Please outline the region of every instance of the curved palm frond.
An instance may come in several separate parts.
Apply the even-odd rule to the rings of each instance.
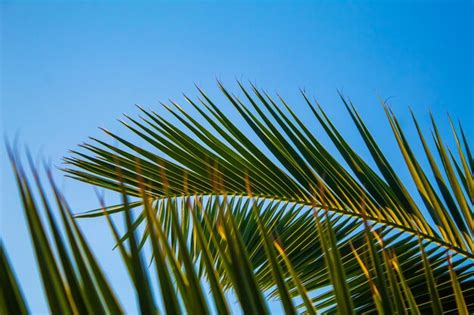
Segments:
[[[433,121],[434,139],[442,161],[442,167],[437,164],[416,121],[415,123],[435,177],[440,193],[435,188],[412,151],[394,114],[386,107],[387,116],[407,165],[424,203],[424,207],[417,204],[384,155],[352,105],[343,99],[379,170],[372,169],[348,144],[319,105],[313,105],[305,95],[309,107],[348,165],[352,173],[327,151],[316,137],[281,98],[282,105],[277,105],[270,96],[252,86],[254,97],[241,84],[241,89],[251,106],[246,105],[220,85],[224,94],[272,154],[267,156],[200,90],[200,106],[187,97],[185,98],[211,127],[206,127],[176,103],[165,107],[182,125],[172,124],[159,114],[141,109],[144,115],[140,121],[129,117],[130,123],[123,122],[127,128],[153,146],[154,150],[142,148],[110,132],[105,131],[128,150],[124,150],[94,138],[94,143],[81,146],[92,154],[74,152],[74,156],[65,160],[74,167],[65,170],[74,178],[96,185],[118,191],[119,187],[115,172],[118,166],[123,175],[127,193],[138,196],[138,166],[145,183],[145,190],[157,199],[167,194],[181,196],[222,194],[247,196],[246,181],[250,182],[252,192],[255,196],[322,208],[324,195],[324,208],[330,211],[381,223],[430,240],[472,258],[473,245],[472,210],[467,200],[472,200],[472,169],[466,159],[472,159],[466,140],[463,151],[457,132],[453,129],[462,168],[450,150],[450,158]],[[448,180],[444,179],[441,170],[446,172]],[[364,199],[364,210],[359,206]]]
[[[461,138],[451,121],[458,157],[446,147],[433,119],[433,140],[441,163],[437,162],[415,117],[414,122],[429,165],[428,171],[422,167],[421,157],[415,155],[396,117],[388,106],[384,106],[388,121],[409,171],[424,204],[417,204],[351,103],[341,98],[365,143],[377,168],[371,167],[350,145],[333,124],[319,104],[312,102],[303,94],[309,110],[325,131],[348,166],[344,167],[335,155],[331,154],[281,97],[278,104],[267,94],[252,86],[252,92],[239,85],[248,105],[219,84],[219,88],[270,153],[266,154],[200,89],[199,104],[186,97],[186,101],[200,115],[199,119],[174,102],[163,107],[181,124],[170,123],[163,115],[140,108],[144,116],[138,120],[127,116],[129,122],[122,122],[127,128],[151,145],[152,149],[138,146],[108,131],[103,130],[125,148],[120,148],[97,139],[81,146],[90,153],[74,152],[74,156],[65,160],[73,167],[67,169],[69,176],[94,185],[140,197],[141,185],[156,209],[176,203],[179,209],[186,209],[185,202],[195,195],[200,196],[207,212],[217,214],[215,203],[225,195],[230,197],[229,206],[236,219],[260,288],[278,295],[274,276],[268,266],[271,262],[265,254],[265,245],[259,237],[258,223],[253,220],[252,208],[257,207],[264,227],[281,238],[289,260],[309,291],[330,286],[330,270],[324,267],[324,247],[314,225],[312,210],[329,211],[336,241],[348,278],[348,282],[355,308],[369,310],[378,306],[369,297],[385,272],[377,271],[375,262],[364,273],[357,255],[368,252],[363,246],[366,236],[364,225],[367,220],[393,254],[409,288],[425,288],[414,291],[413,300],[430,309],[430,283],[425,280],[425,265],[429,265],[436,280],[436,292],[441,292],[445,310],[456,308],[455,296],[449,286],[450,277],[447,253],[456,257],[460,283],[465,295],[470,297],[474,257],[472,238],[473,161],[466,137],[460,125]],[[332,291],[312,298],[318,308],[335,306],[336,298]],[[174,243],[179,240],[172,233],[173,218],[169,212],[161,210],[161,221]],[[194,245],[197,237],[190,223],[190,211],[181,211],[181,220]],[[378,246],[373,255],[379,253],[387,265],[394,264]],[[146,215],[144,210],[131,227],[136,227],[145,221]],[[103,209],[78,215],[85,217],[103,215]],[[204,265],[198,258],[200,252],[189,246],[193,259]],[[233,287],[230,278],[224,274],[222,280],[225,287]],[[106,209],[111,213],[123,211],[123,204]],[[139,245],[143,245],[150,232],[147,227]],[[211,246],[209,251],[220,261],[217,249]],[[289,283],[290,290],[296,295],[298,285]],[[218,223],[217,217],[210,215],[211,227]],[[142,207],[142,202],[136,201],[131,206]],[[216,268],[224,268],[224,262],[219,262]],[[390,279],[399,279],[401,275],[395,274]],[[203,232],[208,238],[210,232],[203,228]],[[128,238],[127,233],[119,242]]]

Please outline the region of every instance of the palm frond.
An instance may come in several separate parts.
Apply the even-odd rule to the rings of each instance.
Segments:
[[[351,170],[345,169],[335,156],[328,151],[281,97],[279,105],[267,94],[252,86],[252,93],[240,85],[248,105],[219,84],[221,91],[271,153],[268,157],[200,89],[199,104],[186,97],[187,101],[201,117],[197,118],[174,102],[164,107],[181,125],[168,122],[163,115],[140,108],[144,116],[138,120],[128,117],[129,122],[122,122],[127,128],[151,145],[153,150],[142,148],[108,131],[109,135],[123,146],[124,150],[94,138],[92,144],[81,145],[89,154],[77,152],[65,161],[72,166],[66,170],[71,177],[99,186],[118,191],[119,187],[114,169],[120,168],[128,195],[138,196],[137,164],[144,179],[144,188],[156,201],[167,194],[182,196],[223,194],[247,197],[245,178],[249,179],[254,196],[270,200],[289,201],[302,205],[322,207],[322,197],[318,187],[322,186],[327,200],[326,210],[358,218],[363,218],[359,205],[362,197],[366,204],[365,214],[368,220],[394,227],[438,244],[472,258],[472,210],[467,201],[473,196],[465,197],[473,177],[465,158],[471,154],[467,145],[462,150],[455,132],[462,168],[455,159],[449,157],[434,122],[434,140],[442,162],[437,164],[416,121],[415,124],[441,194],[433,186],[429,177],[420,165],[419,158],[415,156],[395,116],[389,108],[385,107],[389,124],[425,205],[417,204],[385,156],[352,104],[341,97],[367,146],[378,169],[374,169],[358,155],[333,124],[319,104],[314,104],[304,95],[308,107],[334,144]],[[442,170],[449,180],[443,179]],[[199,122],[204,120],[209,126]]]
[[[147,144],[143,147],[104,129],[121,147],[96,139],[66,159],[68,176],[122,194],[122,204],[106,206],[102,200],[100,208],[76,215],[85,218],[105,216],[136,291],[138,304],[142,313],[168,312],[231,313],[226,292],[233,291],[244,313],[268,314],[267,299],[277,299],[286,313],[305,312],[325,312],[434,313],[473,309],[474,266],[472,201],[473,161],[465,134],[450,121],[456,147],[456,154],[446,146],[436,123],[432,118],[433,150],[413,114],[413,120],[424,154],[420,155],[407,138],[397,118],[388,106],[384,105],[388,123],[422,203],[411,193],[350,101],[341,96],[342,101],[372,157],[372,161],[364,160],[337,128],[319,104],[303,93],[303,100],[338,152],[331,152],[280,96],[277,101],[252,85],[249,90],[239,83],[245,101],[231,93],[219,83],[220,91],[254,133],[248,136],[200,88],[197,102],[184,97],[198,117],[174,102],[163,107],[178,123],[168,121],[164,115],[140,108],[142,115],[139,119],[128,117],[123,125]],[[51,311],[121,311],[110,285],[106,281],[64,199],[52,182],[52,187],[68,241],[62,238],[38,176],[33,168],[35,183],[39,190],[54,242],[48,239],[26,175],[17,159],[11,155]],[[150,282],[151,276],[141,251],[149,238],[160,291],[154,293]],[[121,235],[115,227],[112,214],[124,213],[126,232]],[[136,207],[142,210],[135,219],[131,212]],[[57,247],[58,258],[50,248],[51,243]],[[145,232],[139,237],[136,232],[141,225]],[[263,145],[256,145],[255,136]],[[211,289],[207,295],[203,287]]]

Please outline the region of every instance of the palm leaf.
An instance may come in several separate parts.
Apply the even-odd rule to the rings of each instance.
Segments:
[[[265,93],[252,86],[253,95],[240,85],[249,105],[234,96],[219,83],[220,89],[272,154],[268,157],[222,113],[217,106],[200,90],[200,105],[185,98],[211,127],[206,127],[191,114],[175,103],[163,107],[183,125],[169,123],[163,115],[141,109],[145,116],[139,120],[128,118],[131,123],[123,123],[127,128],[153,146],[157,151],[143,148],[107,131],[117,141],[130,150],[123,150],[94,138],[95,144],[82,145],[91,155],[76,152],[75,157],[65,159],[73,167],[66,170],[72,177],[106,188],[119,190],[115,173],[115,165],[119,162],[128,194],[139,196],[136,163],[140,164],[146,183],[145,190],[157,199],[165,195],[164,186],[171,194],[184,195],[185,180],[188,194],[213,194],[246,195],[245,178],[249,178],[255,196],[271,199],[286,200],[306,205],[321,204],[320,196],[313,191],[322,182],[331,197],[328,210],[356,217],[363,216],[357,206],[362,195],[366,200],[367,219],[396,227],[413,234],[419,233],[425,238],[472,257],[471,231],[467,228],[472,220],[472,212],[466,204],[449,159],[443,154],[443,169],[447,172],[450,184],[448,189],[437,167],[432,166],[448,206],[443,203],[414,156],[394,115],[387,109],[388,118],[405,159],[425,202],[425,207],[416,204],[380,149],[355,109],[343,99],[383,177],[358,155],[350,146],[320,107],[316,108],[305,95],[309,107],[357,178],[353,177],[322,145],[284,101],[279,105]],[[436,143],[441,153],[444,149],[438,133]],[[436,227],[431,226],[425,215],[427,210],[430,214],[429,218],[436,223]],[[460,206],[453,207],[453,200],[459,200],[462,211],[458,210]],[[434,163],[431,154],[427,151],[428,158]],[[221,182],[221,186],[216,185],[216,177]],[[456,197],[451,197],[450,188]],[[464,174],[471,179],[472,174]],[[420,132],[420,139],[425,142]]]
[[[242,218],[242,235],[254,269],[271,262],[265,254],[264,244],[257,242],[259,225],[252,227],[250,215],[254,206],[249,200],[247,182],[254,197],[261,201],[258,209],[265,229],[271,231],[282,222],[289,225],[279,229],[276,233],[287,238],[282,246],[288,251],[288,256],[312,290],[323,287],[328,274],[323,268],[324,259],[307,259],[303,253],[308,253],[306,257],[324,256],[317,234],[309,232],[311,210],[322,208],[336,215],[331,217],[340,221],[334,228],[341,252],[346,254],[341,259],[357,277],[351,279],[358,290],[367,290],[367,278],[356,269],[357,263],[352,256],[347,237],[362,243],[364,220],[375,224],[375,228],[395,251],[401,266],[408,265],[416,259],[421,263],[420,251],[409,256],[403,254],[407,244],[417,247],[417,235],[434,249],[431,264],[439,263],[439,276],[449,277],[446,264],[439,261],[438,250],[449,250],[472,268],[473,257],[472,230],[472,210],[466,200],[470,200],[468,182],[472,180],[472,171],[465,161],[471,156],[465,135],[460,129],[465,146],[462,151],[456,130],[454,134],[462,167],[458,165],[453,154],[449,159],[436,125],[433,120],[435,146],[442,163],[437,162],[415,118],[414,122],[435,180],[421,167],[420,156],[416,156],[393,112],[384,104],[388,121],[411,175],[424,203],[418,204],[402,182],[350,101],[340,96],[375,162],[376,170],[356,152],[335,126],[319,104],[310,101],[308,95],[302,94],[309,109],[331,140],[349,168],[344,167],[337,156],[327,150],[316,136],[280,96],[278,102],[252,85],[250,90],[239,84],[247,104],[219,83],[219,89],[255,134],[246,136],[200,88],[198,102],[185,97],[192,109],[186,110],[175,102],[162,106],[179,124],[169,122],[165,115],[139,108],[144,115],[138,119],[127,117],[126,128],[149,144],[149,148],[140,147],[112,133],[106,132],[122,145],[122,149],[97,139],[83,147],[90,154],[77,152],[65,161],[72,167],[65,170],[72,177],[102,187],[118,191],[120,186],[114,170],[120,167],[127,193],[133,196],[140,196],[138,176],[145,178],[143,188],[156,204],[167,203],[167,196],[186,197],[197,195],[212,202],[224,194],[230,196],[237,222]],[[256,273],[260,288],[267,289],[278,283],[267,267]],[[407,276],[407,281],[422,286],[427,285],[418,272],[412,271]],[[270,154],[266,154],[254,142],[255,135]],[[323,302],[327,306],[334,302],[333,298]],[[305,241],[303,250],[298,245],[301,241]],[[376,279],[384,276],[379,270]],[[211,252],[217,256],[217,251],[211,247]],[[324,295],[314,301],[323,301]],[[136,172],[140,164],[140,175]],[[415,297],[420,301],[426,297]],[[290,290],[297,290],[292,284]]]
[[[265,298],[278,298],[286,312],[291,313],[295,305],[309,309],[308,300],[317,310],[353,312],[405,312],[407,307],[417,312],[455,311],[465,301],[472,301],[474,266],[471,193],[472,157],[461,127],[462,148],[457,131],[453,128],[458,157],[447,148],[433,119],[433,136],[435,151],[431,149],[415,119],[415,125],[430,168],[422,169],[422,158],[409,142],[393,112],[385,105],[389,125],[423,203],[419,204],[403,183],[350,101],[340,96],[374,161],[365,161],[343,136],[320,106],[303,94],[309,110],[338,150],[332,153],[280,96],[278,102],[254,86],[248,89],[239,83],[245,101],[231,93],[219,82],[219,87],[225,97],[254,133],[245,134],[201,89],[198,102],[185,97],[192,109],[184,109],[175,102],[162,106],[178,123],[170,122],[165,115],[139,108],[144,116],[137,119],[128,117],[124,126],[148,144],[143,147],[105,130],[121,147],[96,139],[66,159],[68,176],[101,187],[119,192],[123,197],[123,203],[79,214],[82,218],[106,215],[136,289],[142,312],[156,312],[159,306],[149,284],[149,277],[139,250],[150,235],[158,280],[163,292],[172,293],[172,282],[176,285],[175,298],[164,303],[168,312],[185,310],[206,313],[210,310],[201,287],[203,278],[210,282],[214,309],[228,312],[224,291],[234,290],[244,313],[268,313]],[[49,243],[41,229],[41,222],[34,211],[28,210],[31,230],[38,235],[37,255],[44,250],[47,254],[38,259],[44,276],[52,275],[51,281],[45,281],[52,310],[60,311],[65,307],[81,307],[79,301],[109,310],[117,304],[90,252],[61,260],[60,265],[78,265],[76,277],[56,271],[54,254],[48,252]],[[65,227],[70,230],[69,245],[87,249],[87,245],[60,194],[53,188]],[[22,170],[16,172],[26,209],[35,209],[28,182]],[[121,212],[125,214],[127,229],[121,238],[108,215]],[[99,301],[93,293],[82,293],[74,283],[85,281],[97,285]],[[132,220],[131,207],[144,209],[136,220]],[[145,231],[139,242],[135,232],[143,223]],[[92,268],[80,267],[84,258]],[[64,283],[77,293],[69,295]],[[296,304],[294,298],[303,298],[303,304]],[[466,309],[471,310],[474,304],[466,302]],[[129,242],[130,254],[122,245]],[[274,248],[275,241],[283,251]],[[433,153],[438,152],[440,164]],[[448,264],[446,252],[452,257]],[[313,216],[314,211],[325,215]]]

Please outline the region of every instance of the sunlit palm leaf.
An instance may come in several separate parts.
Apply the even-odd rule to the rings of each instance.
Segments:
[[[139,120],[128,117],[129,123],[123,123],[127,128],[151,145],[154,149],[143,148],[107,131],[124,149],[93,138],[95,144],[82,145],[90,154],[75,152],[75,156],[65,160],[74,167],[66,170],[72,177],[92,184],[119,191],[120,184],[115,171],[119,168],[128,194],[139,197],[139,177],[143,177],[143,188],[156,205],[168,203],[169,194],[177,197],[199,195],[210,203],[220,195],[229,195],[237,221],[242,220],[242,234],[254,268],[269,263],[264,254],[264,245],[256,242],[258,226],[251,227],[251,210],[254,206],[249,202],[246,184],[250,183],[252,194],[260,200],[259,210],[265,227],[269,230],[284,223],[275,233],[288,244],[283,244],[297,272],[302,272],[302,280],[311,290],[324,287],[328,271],[323,268],[322,249],[317,236],[311,229],[310,209],[324,209],[338,216],[331,216],[342,222],[335,230],[344,262],[348,267],[348,275],[358,274],[348,281],[353,289],[369,291],[367,279],[359,272],[347,240],[363,242],[362,217],[376,224],[375,229],[390,238],[385,242],[394,249],[402,269],[415,261],[421,269],[410,271],[407,275],[407,282],[422,286],[426,285],[419,272],[422,268],[419,249],[409,256],[405,254],[417,247],[417,235],[432,248],[430,262],[438,267],[439,277],[449,277],[446,261],[434,253],[448,250],[459,256],[468,280],[472,270],[473,251],[472,206],[467,200],[472,200],[472,167],[467,162],[473,160],[462,129],[463,148],[453,127],[460,163],[449,150],[449,157],[433,120],[434,140],[442,164],[436,161],[416,120],[415,124],[435,181],[423,170],[419,161],[420,157],[415,155],[392,111],[385,105],[389,124],[424,204],[417,204],[351,103],[341,96],[378,169],[373,168],[360,157],[334,125],[319,104],[315,104],[304,94],[304,100],[349,167],[345,169],[335,156],[330,153],[283,99],[279,98],[280,105],[267,94],[251,86],[252,93],[239,84],[247,104],[219,84],[221,91],[249,126],[271,154],[267,155],[200,90],[199,104],[186,97],[187,101],[200,118],[173,102],[163,107],[182,125],[169,122],[163,115],[140,108],[144,116]],[[266,267],[258,271],[257,280],[261,288],[270,288],[276,283]],[[327,306],[335,302],[326,294],[315,300]],[[207,205],[206,213],[217,207]],[[97,215],[101,212],[91,212],[83,216]],[[354,303],[364,303],[362,298]],[[118,205],[113,211],[121,211]],[[266,219],[264,213],[272,213]],[[417,294],[417,300],[425,299]],[[438,185],[439,193],[432,183]]]
[[[442,193],[442,197],[434,190],[425,172],[421,169],[408,144],[394,115],[387,109],[388,118],[414,180],[425,202],[425,207],[416,204],[353,107],[344,99],[348,109],[369,149],[383,178],[352,149],[321,108],[316,108],[305,95],[309,107],[357,178],[353,177],[325,148],[281,98],[282,105],[278,105],[271,97],[252,86],[253,96],[241,85],[248,105],[219,85],[224,94],[272,154],[268,157],[221,112],[218,107],[200,90],[201,96],[199,105],[186,98],[191,105],[211,127],[207,127],[192,115],[175,103],[165,107],[182,125],[170,123],[162,115],[142,109],[144,116],[139,120],[129,118],[130,123],[123,123],[126,127],[154,147],[157,151],[141,148],[122,138],[107,131],[111,136],[129,150],[124,150],[93,138],[96,143],[83,145],[93,156],[77,152],[75,157],[65,159],[69,164],[78,167],[67,169],[71,176],[93,184],[115,190],[119,189],[114,169],[120,164],[127,192],[138,197],[137,162],[141,167],[141,172],[146,180],[145,190],[157,198],[167,193],[179,195],[188,194],[211,194],[246,195],[245,178],[249,178],[254,195],[270,199],[285,200],[307,205],[321,204],[321,196],[314,188],[323,185],[327,198],[327,210],[357,217],[362,217],[358,205],[361,199],[365,198],[367,219],[396,227],[413,234],[419,233],[424,237],[472,257],[472,210],[467,202],[438,133],[435,140],[442,159],[442,169],[446,170],[449,181],[445,182],[429,151],[426,151]],[[455,168],[463,174],[465,182],[472,182],[472,172],[466,168],[464,161],[463,168]],[[426,217],[427,211],[437,227],[432,227]],[[278,161],[282,167],[277,166],[274,161]],[[462,153],[461,160],[466,160]]]
[[[351,146],[320,106],[303,94],[309,110],[334,144],[348,168],[342,165],[339,157],[329,152],[282,98],[278,102],[253,86],[248,90],[239,83],[245,102],[218,84],[225,97],[255,134],[245,136],[241,127],[232,121],[200,90],[199,104],[185,97],[195,113],[172,102],[164,107],[178,123],[171,122],[163,115],[142,109],[143,116],[123,124],[148,144],[144,147],[106,131],[123,148],[95,139],[67,159],[69,176],[85,182],[119,192],[123,195],[123,203],[83,213],[77,217],[96,217],[106,214],[121,253],[136,289],[142,313],[154,313],[157,307],[140,251],[150,236],[158,279],[163,292],[176,292],[175,299],[161,298],[168,312],[193,311],[206,314],[210,309],[200,285],[203,277],[209,281],[215,309],[225,314],[229,311],[224,292],[230,289],[234,291],[245,313],[268,313],[264,297],[278,297],[287,313],[294,312],[295,297],[303,297],[303,306],[310,312],[309,299],[318,310],[325,311],[403,313],[408,309],[418,312],[450,312],[465,307],[471,311],[474,292],[473,216],[472,209],[473,163],[467,140],[461,126],[458,132],[452,123],[457,156],[446,146],[432,118],[435,151],[431,149],[414,117],[415,125],[426,156],[417,156],[393,112],[385,105],[388,122],[423,203],[418,205],[351,103],[341,97],[369,151],[377,168],[371,167]],[[52,310],[64,310],[68,307],[112,309],[116,303],[89,251],[60,194],[54,189],[79,273],[72,272],[73,264],[65,253],[61,239],[55,236],[66,281],[59,274],[56,261],[42,232],[27,180],[20,169],[17,177],[33,232],[38,234],[37,253],[47,251],[39,261],[44,278],[52,275],[51,281],[44,281]],[[120,237],[108,215],[125,212],[127,231]],[[80,291],[83,281],[99,286],[97,293]],[[139,207],[144,211],[133,221],[130,209]],[[140,240],[134,232],[143,223],[146,229]],[[53,231],[56,235],[48,204],[43,201]],[[84,258],[73,247],[86,248]],[[428,160],[430,169],[422,169],[424,157]],[[80,262],[87,258],[90,271]],[[264,147],[254,144],[256,135]],[[65,288],[71,286],[71,296]],[[129,251],[123,246],[128,241]]]

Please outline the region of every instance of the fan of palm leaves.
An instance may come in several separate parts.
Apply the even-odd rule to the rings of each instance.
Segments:
[[[456,148],[455,153],[447,148],[432,117],[433,150],[413,115],[413,122],[426,156],[416,156],[397,119],[388,106],[384,105],[389,124],[423,203],[418,203],[406,187],[351,103],[340,96],[374,161],[365,161],[349,144],[320,106],[303,94],[308,110],[332,141],[346,165],[323,145],[320,140],[280,96],[277,101],[252,85],[249,90],[238,83],[245,99],[241,100],[219,84],[219,89],[264,145],[260,147],[201,90],[197,101],[184,97],[193,111],[183,108],[175,102],[163,106],[179,123],[170,122],[163,115],[140,108],[143,114],[139,119],[128,117],[124,125],[148,144],[143,148],[104,129],[119,146],[95,139],[67,159],[67,176],[123,194],[123,203],[75,215],[82,218],[104,216],[110,224],[127,269],[136,288],[142,313],[156,312],[162,305],[165,312],[228,313],[229,307],[225,292],[232,290],[246,314],[262,314],[268,312],[266,301],[272,298],[278,299],[286,313],[305,312],[328,312],[351,313],[374,312],[391,314],[468,312],[473,309],[474,265],[473,241],[473,160],[464,131],[450,120]],[[91,280],[96,286],[96,303],[112,313],[116,304],[95,263],[75,267],[60,257],[64,276],[57,281],[67,288],[72,287],[70,273],[78,277],[77,297],[84,295],[84,285]],[[149,238],[163,302],[156,304],[140,251]],[[70,238],[72,248],[87,247],[63,199],[53,184],[66,229],[76,229],[77,238]],[[26,177],[13,159],[27,212],[33,207]],[[110,215],[123,211],[128,228],[124,235],[118,235]],[[83,296],[84,304],[94,310],[94,297]],[[210,289],[211,306],[202,288],[203,278]],[[130,213],[133,207],[142,209],[135,220]],[[144,235],[137,235],[137,227],[144,225]],[[69,260],[93,259],[89,254]],[[423,159],[427,159],[430,169],[422,169]],[[39,222],[30,222],[30,229]],[[70,302],[77,298],[66,296]],[[2,264],[9,266],[3,257]]]

